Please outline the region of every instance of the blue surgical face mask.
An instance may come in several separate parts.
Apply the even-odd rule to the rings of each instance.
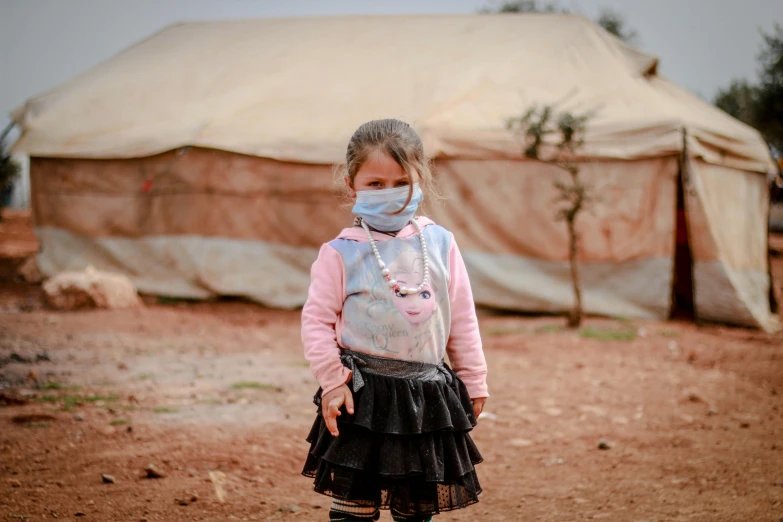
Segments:
[[[384,232],[391,232],[398,231],[405,227],[413,217],[423,197],[419,184],[415,183],[413,187],[413,191],[410,202],[400,213],[395,214],[406,202],[410,190],[409,186],[390,189],[376,190],[365,190],[356,192],[356,201],[352,212],[361,217],[363,221],[376,230]]]

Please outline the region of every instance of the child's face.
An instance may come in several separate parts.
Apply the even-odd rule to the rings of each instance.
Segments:
[[[363,163],[354,177],[353,182],[346,176],[345,180],[349,196],[353,199],[357,198],[356,193],[363,190],[381,190],[408,186],[410,182],[404,169],[386,153],[376,150],[368,156],[367,160]],[[413,169],[411,173],[413,183],[418,182],[418,173]]]

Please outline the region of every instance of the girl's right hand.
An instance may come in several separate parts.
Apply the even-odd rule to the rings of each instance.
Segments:
[[[353,397],[350,389],[345,383],[337,388],[323,395],[321,399],[322,409],[322,413],[327,428],[335,438],[339,435],[336,418],[341,415],[340,408],[344,404],[349,414],[353,414],[354,410]]]

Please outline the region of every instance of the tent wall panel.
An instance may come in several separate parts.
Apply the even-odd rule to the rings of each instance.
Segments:
[[[701,318],[770,329],[775,323],[769,308],[769,278],[767,264],[767,240],[766,225],[769,203],[768,189],[765,178],[754,173],[709,164],[705,162],[691,159],[687,163],[686,207],[694,266],[695,304],[697,316]]]
[[[310,267],[319,246],[349,222],[349,214],[335,191],[331,167],[285,163],[204,149],[192,149],[183,154],[172,153],[146,158],[118,161],[35,159],[33,163],[35,214],[43,249],[39,262],[45,274],[92,265],[129,274],[142,291],[153,294],[198,297],[242,295],[271,306],[292,307],[304,303]],[[571,304],[565,224],[556,220],[554,182],[564,174],[555,168],[531,161],[488,161],[448,160],[436,162],[435,170],[448,204],[429,204],[429,215],[454,231],[464,253],[479,304],[526,311],[564,312]],[[678,163],[674,157],[641,161],[586,162],[582,175],[600,197],[580,220],[585,303],[587,312],[630,317],[663,318],[668,314],[674,240],[674,182]]]

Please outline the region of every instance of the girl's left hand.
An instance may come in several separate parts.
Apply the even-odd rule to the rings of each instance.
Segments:
[[[487,399],[486,397],[472,399],[473,408],[475,417],[477,420],[483,410],[485,404]]]

